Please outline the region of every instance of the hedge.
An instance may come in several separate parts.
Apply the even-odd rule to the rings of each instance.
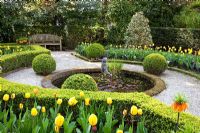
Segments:
[[[183,40],[180,43],[180,39],[184,39],[178,36],[178,33],[182,31],[187,31],[191,32],[193,36],[194,46],[193,48],[197,48],[197,50],[200,46],[200,29],[184,28],[180,28],[164,27],[151,27],[151,31],[152,37],[154,44],[161,46],[174,46],[178,47],[182,46],[184,48],[189,48],[192,46],[189,46],[187,41]],[[186,38],[187,40],[187,37]]]
[[[97,92],[85,91],[85,96],[91,98],[92,102],[95,102],[97,105],[105,103],[107,97],[111,97],[113,100],[113,104],[118,114],[121,114],[122,109],[130,109],[131,105],[135,105],[143,109],[146,125],[150,132],[168,132],[175,128],[176,124],[177,113],[175,112],[169,107],[157,100],[143,93],[119,93],[115,92],[111,93],[107,92],[100,92],[102,91]],[[79,94],[80,90],[75,90],[67,89],[69,90],[61,89],[49,89],[39,88],[39,93],[37,97],[37,98],[39,105],[46,106],[47,109],[53,106],[55,102],[54,95],[56,92],[58,95],[58,97],[63,99],[63,103],[67,106],[67,100],[75,95],[79,101]],[[14,106],[15,110],[20,102],[24,102],[25,104],[24,93],[28,92],[32,93],[32,97],[28,100],[28,104],[29,108],[33,107],[34,101],[33,95],[32,91],[35,86],[25,85],[17,83],[13,83],[2,78],[0,78],[0,84],[2,84],[2,90],[0,94],[0,98],[2,98],[3,94],[7,93],[9,94],[14,93],[16,94],[16,98],[14,102],[16,107],[15,108]],[[196,132],[200,130],[200,118],[189,114],[187,113],[182,113],[180,119],[180,123],[182,126],[185,125],[192,125]]]
[[[50,51],[40,46],[36,45],[32,45],[30,46],[33,50],[28,51],[24,51],[16,53],[4,55],[5,56],[0,57],[0,66],[1,66],[3,70],[2,69],[3,74],[4,72],[8,72],[12,70],[14,70],[18,68],[23,67],[31,66],[32,62],[32,61],[34,58],[36,56],[40,54],[50,54]],[[8,45],[9,44],[5,45],[8,46]]]

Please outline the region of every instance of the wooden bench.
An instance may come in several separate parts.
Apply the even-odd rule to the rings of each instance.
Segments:
[[[45,49],[47,45],[56,46],[54,45],[60,46],[60,51],[62,51],[62,37],[56,36],[58,35],[46,34],[36,34],[29,37],[29,44],[35,44],[44,45]]]

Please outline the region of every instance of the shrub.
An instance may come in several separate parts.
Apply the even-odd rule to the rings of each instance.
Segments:
[[[90,75],[84,74],[75,74],[66,79],[61,88],[64,89],[76,89],[74,90],[79,89],[84,90],[97,91],[98,89],[97,85],[95,81]]]
[[[34,71],[38,74],[46,75],[51,73],[52,72],[56,69],[56,63],[53,57],[49,55],[45,54],[41,54],[37,56],[33,59],[32,66]]]
[[[148,17],[147,19],[143,14],[143,12],[139,12],[134,15],[133,16],[130,23],[129,24],[125,34],[125,39],[126,45],[137,45],[135,46],[142,45],[149,45],[153,44],[151,33],[151,30],[148,23],[149,23]]]
[[[42,47],[37,45],[35,45],[31,46],[31,48],[32,50],[25,51],[9,54],[5,55],[1,57],[0,58],[0,65],[3,69],[2,72],[6,72],[17,69],[18,68],[22,67],[26,67],[31,66],[32,62],[32,61],[34,58],[36,56],[40,54],[50,54],[50,51]],[[12,44],[4,44],[2,45],[10,46],[14,47],[16,45]],[[18,46],[17,44],[16,47]]]
[[[122,117],[120,111],[123,111],[123,109],[130,109],[131,105],[135,105],[143,109],[143,115],[145,118],[147,127],[149,132],[168,132],[174,129],[176,125],[177,113],[172,110],[171,107],[167,106],[159,101],[153,98],[142,93],[122,93],[112,92],[114,93],[98,91],[96,92],[88,91],[84,91],[85,97],[89,97],[94,105],[100,105],[105,104],[107,96],[113,98],[113,105],[118,113],[117,114],[116,119]],[[33,93],[35,86],[25,85],[17,83],[13,83],[2,78],[0,78],[0,85],[2,85],[2,90],[0,94],[1,99],[5,93],[11,94],[14,93],[16,94],[16,98],[14,100],[14,107],[15,111],[19,111],[18,108],[19,103],[27,103],[29,109],[34,106],[35,97]],[[76,97],[80,102],[80,95],[79,97],[80,90],[64,89],[45,89],[39,87],[39,92],[36,97],[38,104],[46,107],[46,109],[49,109],[55,105],[55,94],[56,92],[58,97],[63,99],[63,106],[59,112],[66,111],[67,101],[72,97]],[[180,126],[187,125],[191,125],[195,132],[200,130],[200,118],[187,113],[182,113],[180,121]],[[31,98],[28,100],[24,100],[24,93],[28,93],[27,92],[31,93]],[[78,110],[75,106],[72,110]],[[74,118],[76,114],[77,113],[73,113]]]
[[[166,70],[168,65],[167,66],[167,62],[164,56],[160,55],[162,54],[152,53],[154,54],[151,54],[145,57],[144,62],[143,60],[143,64],[144,70],[148,72],[149,73],[155,74],[158,75],[162,73]]]
[[[92,44],[86,48],[86,54],[88,58],[100,58],[105,54],[105,50],[103,46],[101,44],[97,43],[94,43]]]

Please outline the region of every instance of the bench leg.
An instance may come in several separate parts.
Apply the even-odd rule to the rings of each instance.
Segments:
[[[62,51],[62,45],[60,45],[60,51]]]

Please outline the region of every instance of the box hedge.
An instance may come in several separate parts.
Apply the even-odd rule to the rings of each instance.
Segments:
[[[28,51],[24,51],[16,53],[4,55],[5,56],[0,57],[0,66],[1,66],[3,70],[2,71],[3,73],[6,72],[17,69],[17,68],[31,66],[32,61],[34,58],[36,56],[40,54],[50,54],[50,51],[40,46],[36,45],[32,45],[30,46],[32,50]],[[8,46],[10,45],[6,44],[4,45]],[[13,47],[16,44],[12,44]]]
[[[117,111],[120,115],[123,109],[130,109],[131,105],[135,105],[143,109],[146,125],[148,128],[150,132],[169,132],[175,128],[176,123],[177,113],[175,112],[169,107],[157,100],[143,93],[121,93],[113,92],[115,93],[103,92],[97,92],[85,91],[85,96],[91,98],[92,102],[95,102],[95,104],[103,104],[107,101],[106,100],[107,97],[111,97],[113,100],[113,104],[115,107],[116,113]],[[46,106],[47,109],[53,106],[54,106],[54,94],[57,93],[58,97],[63,99],[63,106],[67,105],[67,100],[72,97],[75,96],[79,99],[79,94],[80,90],[60,89],[49,89],[39,88],[39,94],[37,97],[39,105]],[[25,103],[24,94],[24,93],[28,92],[32,93],[32,98],[28,101],[29,108],[33,107],[34,100],[33,95],[33,90],[35,86],[24,85],[10,82],[2,78],[0,78],[0,83],[2,86],[2,90],[0,93],[0,98],[2,98],[3,94],[7,93],[9,94],[14,93],[16,94],[16,98],[14,102],[16,107],[14,108],[18,108],[18,104],[22,102]],[[182,113],[180,119],[180,123],[182,126],[185,125],[192,125],[196,132],[200,130],[200,118],[195,116],[193,116],[187,113]]]

